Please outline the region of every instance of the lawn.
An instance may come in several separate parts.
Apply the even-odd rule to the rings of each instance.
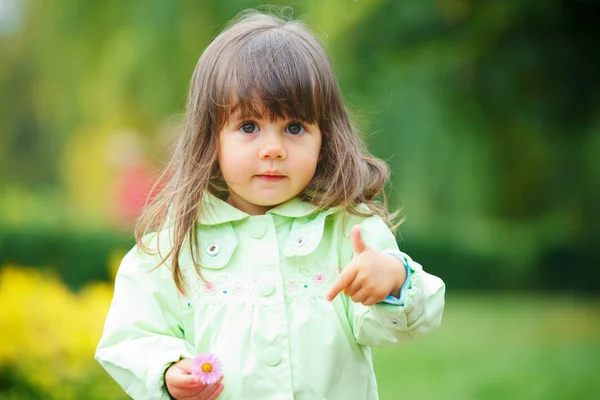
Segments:
[[[442,327],[436,332],[404,347],[374,349],[375,364],[382,400],[408,399],[589,399],[600,398],[600,300],[585,300],[564,296],[498,296],[448,295]]]

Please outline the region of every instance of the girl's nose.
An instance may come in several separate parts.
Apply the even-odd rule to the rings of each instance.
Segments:
[[[286,152],[283,145],[282,140],[279,135],[273,134],[268,136],[259,149],[259,157],[262,159],[278,159],[282,160],[286,158]]]

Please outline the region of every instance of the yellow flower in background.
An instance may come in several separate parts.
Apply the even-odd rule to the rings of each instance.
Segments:
[[[59,278],[49,272],[12,266],[0,267],[0,362],[0,368],[10,366],[21,379],[27,380],[26,385],[33,387],[56,398],[79,398],[89,385],[102,387],[101,392],[95,393],[94,398],[116,398],[122,393],[94,360],[94,352],[102,332],[104,320],[112,297],[112,286],[106,283],[96,283],[88,285],[76,294],[68,290]]]

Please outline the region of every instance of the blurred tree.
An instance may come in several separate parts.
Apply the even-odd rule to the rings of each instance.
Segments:
[[[305,19],[328,48],[348,103],[372,150],[393,165],[393,204],[405,207],[408,222],[402,229],[408,251],[416,247],[418,256],[454,286],[527,287],[587,287],[600,276],[586,265],[600,265],[600,255],[594,244],[600,240],[600,170],[597,159],[600,149],[599,86],[600,52],[594,41],[598,31],[600,5],[595,1],[569,0],[506,2],[478,2],[471,0],[439,0],[431,2],[380,0],[299,1],[282,13]],[[182,114],[190,75],[201,51],[229,19],[246,7],[269,8],[256,1],[131,0],[98,2],[7,0],[12,6],[0,16],[0,221],[57,223],[64,220],[105,225],[111,201],[106,195],[114,186],[117,171],[105,155],[108,138],[121,130],[139,132],[146,137],[149,156],[161,161],[164,142],[176,129],[167,121]],[[572,260],[584,274],[565,283],[562,270]],[[29,201],[15,201],[20,196]]]
[[[598,99],[600,53],[592,38],[597,37],[600,6],[597,2],[574,0],[569,1],[477,2],[462,0],[446,0],[435,3],[385,2],[344,34],[334,49],[348,58],[339,69],[341,78],[352,103],[364,104],[367,132],[377,132],[370,137],[371,148],[379,155],[392,161],[399,197],[395,204],[405,204],[409,218],[418,220],[414,227],[409,223],[404,230],[417,241],[437,242],[458,252],[501,257],[505,275],[518,281],[496,282],[499,287],[522,286],[540,277],[545,287],[549,280],[541,271],[551,271],[552,287],[587,286],[599,276],[586,265],[599,265],[600,257],[593,243],[599,240],[600,213],[597,196],[600,176],[583,153],[600,153],[597,141],[589,139],[598,133]],[[562,272],[565,259],[576,260],[584,275],[565,281]],[[561,248],[561,262],[547,255]],[[439,263],[437,272],[443,276],[445,267]],[[489,269],[489,261],[480,263],[480,268]],[[463,274],[457,275],[455,284],[460,285]]]

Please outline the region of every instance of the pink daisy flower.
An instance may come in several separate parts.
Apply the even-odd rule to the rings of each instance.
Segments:
[[[220,361],[217,356],[211,353],[201,353],[195,357],[194,362],[194,367],[192,374],[199,377],[202,383],[207,385],[215,383],[222,377],[222,365]]]

